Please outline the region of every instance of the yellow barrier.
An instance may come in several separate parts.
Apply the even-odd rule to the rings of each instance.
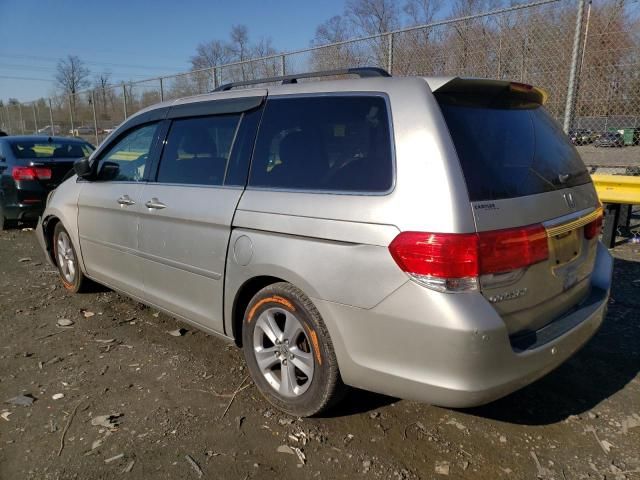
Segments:
[[[593,174],[592,179],[601,202],[604,203],[629,204],[640,204],[640,176],[606,175],[608,174]]]

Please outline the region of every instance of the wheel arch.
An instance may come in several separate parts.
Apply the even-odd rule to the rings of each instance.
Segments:
[[[56,225],[62,221],[55,215],[50,215],[42,219],[42,226],[44,239],[45,243],[46,253],[52,261],[54,265],[58,265],[53,251],[53,237]]]
[[[269,275],[259,275],[246,280],[238,289],[234,298],[231,315],[232,336],[236,345],[242,348],[242,325],[245,311],[252,298],[262,289],[272,284],[287,281],[281,278]]]

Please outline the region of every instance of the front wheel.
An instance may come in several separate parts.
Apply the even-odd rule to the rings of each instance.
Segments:
[[[60,277],[66,290],[72,293],[82,292],[86,289],[89,282],[80,269],[77,255],[68,233],[61,223],[57,223],[54,230],[53,241],[54,254]]]
[[[308,297],[293,285],[282,282],[267,286],[256,294],[247,307],[243,322],[243,349],[250,373],[256,385],[267,400],[281,410],[292,415],[303,417],[319,414],[341,399],[346,389],[341,379],[331,339],[319,313]]]

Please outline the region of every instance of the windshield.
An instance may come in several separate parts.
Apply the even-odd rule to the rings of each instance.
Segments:
[[[471,201],[493,200],[532,195],[584,184],[590,181],[589,175],[578,153],[559,126],[540,104],[529,102],[519,102],[512,99],[497,101],[493,98],[470,95],[435,94],[448,127],[463,170]]]
[[[74,141],[51,141],[21,140],[15,140],[10,143],[14,156],[19,159],[52,159],[50,160],[60,159],[79,158],[89,156],[93,150],[91,144]]]

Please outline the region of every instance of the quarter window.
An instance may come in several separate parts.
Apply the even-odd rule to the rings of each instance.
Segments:
[[[361,192],[386,192],[392,187],[393,167],[389,124],[386,103],[381,96],[319,96],[315,97],[270,99],[267,103],[253,156],[249,186],[260,187],[322,191]]]
[[[163,151],[158,172],[157,181],[163,183],[172,183],[206,185],[222,185],[224,181],[227,165],[240,115],[221,115],[215,116],[173,120]]]
[[[124,181],[135,182],[143,180],[146,170],[149,166],[149,157],[155,139],[158,127],[158,123],[152,123],[136,128],[129,132],[104,154],[99,161],[98,172],[98,179],[103,180]]]

